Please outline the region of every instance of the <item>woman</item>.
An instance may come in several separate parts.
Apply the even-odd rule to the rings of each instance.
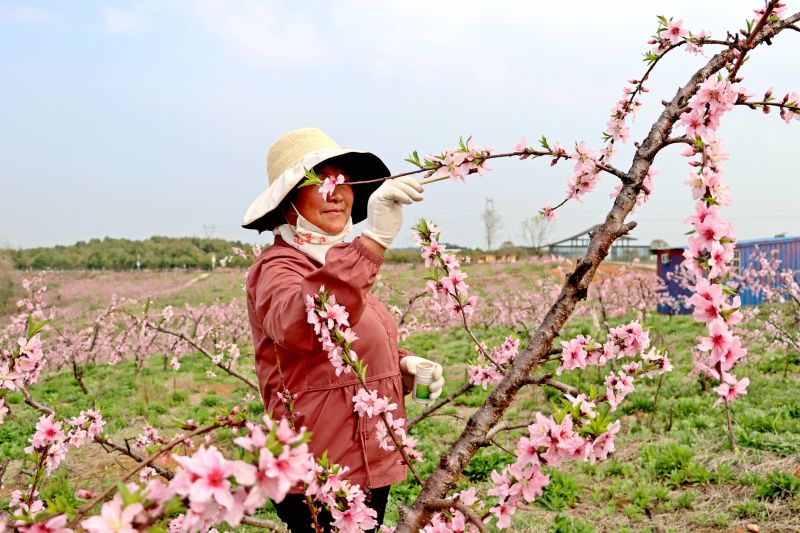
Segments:
[[[403,397],[413,380],[420,359],[397,347],[397,327],[390,313],[370,293],[385,253],[402,226],[402,206],[422,200],[422,187],[416,179],[408,177],[355,186],[348,183],[391,175],[381,160],[371,153],[342,148],[319,129],[307,128],[287,133],[271,146],[268,156],[269,188],[249,207],[242,226],[262,231],[273,230],[276,242],[259,255],[248,273],[247,300],[255,351],[255,367],[265,408],[274,418],[293,417],[297,428],[304,426],[312,432],[310,448],[317,458],[326,452],[331,461],[350,468],[345,477],[362,487],[381,524],[391,484],[405,480],[406,474],[399,452],[380,450],[375,434],[377,417],[365,419],[354,413],[352,399],[360,387],[353,373],[337,376],[306,318],[305,295],[314,294],[324,285],[349,312],[349,321],[358,338],[351,347],[367,365],[367,385],[399,406],[394,416],[405,417]],[[312,531],[310,515],[299,485],[276,507],[278,514],[294,531]],[[324,199],[316,186],[298,187],[312,167],[320,178],[344,176],[346,180]],[[366,218],[367,224],[360,237],[349,243],[343,242],[354,224]],[[437,364],[430,398],[438,397],[442,389],[441,366]],[[288,404],[282,399],[287,391],[292,397],[293,413],[288,413]],[[322,525],[329,526],[332,518],[326,512],[318,518]]]

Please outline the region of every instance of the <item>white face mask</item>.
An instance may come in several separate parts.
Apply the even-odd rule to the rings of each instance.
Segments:
[[[297,215],[297,221],[294,226],[288,223],[279,226],[274,232],[280,235],[287,244],[305,253],[324,265],[326,253],[331,246],[340,242],[352,232],[352,218],[350,218],[342,231],[334,235],[328,233],[315,225],[302,216],[295,206],[291,204]]]
[[[329,234],[306,219],[299,211],[293,203],[290,204],[294,210],[297,216],[297,219],[295,229],[298,230],[304,230],[316,233],[323,235],[329,235]]]

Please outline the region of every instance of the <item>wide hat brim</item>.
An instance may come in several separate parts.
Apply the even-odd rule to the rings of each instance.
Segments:
[[[305,179],[305,171],[325,162],[339,168],[349,177],[351,183],[385,177],[392,174],[380,158],[369,152],[339,148],[335,149],[327,148],[306,154],[298,163],[287,169],[250,205],[243,219],[242,227],[260,232],[269,231],[286,222],[283,215],[278,209],[281,203],[292,190]],[[353,186],[354,199],[351,214],[353,224],[363,221],[367,215],[367,199],[383,182],[375,182],[366,184]]]

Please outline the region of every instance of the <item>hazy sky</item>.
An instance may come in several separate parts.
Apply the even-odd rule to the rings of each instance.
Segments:
[[[411,169],[403,160],[411,151],[438,152],[471,133],[476,143],[508,151],[523,134],[531,142],[543,134],[568,146],[581,139],[598,148],[606,120],[626,81],[645,71],[641,56],[661,14],[683,19],[688,30],[707,29],[717,38],[742,26],[760,0],[512,2],[421,1],[383,2],[357,0],[302,2],[245,1],[29,2],[0,0],[0,121],[0,245],[23,247],[71,243],[92,238],[206,235],[257,242],[272,239],[238,227],[249,203],[266,187],[265,158],[268,147],[282,133],[300,127],[319,126],[342,144],[376,152],[395,173]],[[741,239],[800,232],[800,122],[785,125],[778,117],[737,107],[725,119],[719,133],[732,157],[725,166],[735,204],[726,211]],[[441,224],[445,240],[475,247],[485,242],[479,214],[490,196],[504,218],[500,238],[520,241],[519,223],[545,204],[562,200],[572,165],[549,166],[545,160],[499,161],[486,177],[471,176],[466,183],[441,182],[428,187],[424,203],[406,209],[406,228],[423,215]],[[690,171],[677,146],[660,154],[652,199],[631,217],[640,223],[633,235],[646,243],[657,237],[682,246],[693,201],[684,180]],[[761,47],[741,71],[746,88],[758,94],[773,85],[777,94],[800,90],[800,33],[785,31],[768,47]],[[666,58],[653,74],[642,109],[632,129],[632,139],[643,137],[662,105],[704,60],[680,51]],[[554,238],[565,237],[603,220],[616,179],[607,176],[583,204],[573,203],[560,211]],[[619,152],[614,164],[627,170],[632,152],[630,144]],[[411,245],[409,232],[404,230],[394,244]],[[790,11],[800,10],[800,2],[788,1]]]

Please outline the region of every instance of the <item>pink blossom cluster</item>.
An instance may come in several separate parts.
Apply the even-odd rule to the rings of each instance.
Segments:
[[[478,356],[476,362],[468,365],[468,370],[469,382],[473,385],[480,386],[485,390],[488,386],[500,381],[503,375],[495,365],[495,363],[503,367],[513,362],[518,354],[520,341],[512,336],[507,336],[502,344],[492,351],[491,360],[484,355],[489,348],[484,345],[480,347],[476,346],[478,352]]]
[[[749,378],[738,379],[730,372],[747,353],[739,337],[731,328],[742,319],[739,296],[728,301],[730,289],[724,285],[734,254],[736,238],[732,225],[722,217],[720,206],[730,205],[731,201],[720,164],[729,157],[722,150],[722,143],[715,137],[721,116],[732,108],[744,89],[720,77],[711,77],[701,84],[687,111],[680,118],[692,145],[682,154],[688,157],[699,156],[689,163],[695,168],[686,182],[690,185],[695,203],[695,213],[686,220],[693,228],[684,256],[687,267],[697,275],[697,280],[691,290],[693,294],[687,301],[694,309],[693,318],[706,324],[708,335],[700,337],[694,353],[694,372],[700,372],[721,384],[714,389],[720,397],[714,404],[727,403],[746,393]]]
[[[462,138],[457,147],[447,149],[441,154],[424,156],[424,167],[433,169],[428,174],[434,177],[448,177],[452,179],[465,181],[467,175],[474,172],[484,175],[485,171],[493,169],[486,160],[494,148],[488,147],[475,146],[470,136],[465,143]]]
[[[778,249],[774,249],[768,254],[756,245],[756,250],[747,258],[746,267],[736,280],[740,286],[746,287],[754,296],[762,300],[763,304],[750,309],[750,318],[759,320],[763,326],[758,328],[740,328],[739,333],[747,336],[751,341],[759,340],[765,343],[768,348],[786,351],[788,363],[792,354],[800,350],[800,333],[796,326],[800,321],[800,274],[789,268],[782,268]]]
[[[233,262],[238,257],[245,261],[251,260],[248,252],[239,247],[231,247],[231,254],[224,257],[219,260],[220,267],[224,268]],[[253,244],[250,249],[250,254],[254,258],[261,254],[262,250],[262,246],[259,244]]]
[[[17,531],[21,533],[75,533],[67,525],[69,518],[66,514],[58,514],[46,513],[46,503],[38,497],[40,492],[35,489],[27,495],[18,489],[11,492],[8,507],[11,514],[8,518],[12,521],[14,529],[12,530],[5,517],[0,514],[0,531]]]
[[[648,92],[648,89],[644,85],[644,80],[631,79],[627,81],[631,86],[625,86],[623,90],[623,96],[614,106],[611,110],[611,115],[606,125],[606,129],[604,133],[604,137],[606,141],[625,143],[629,137],[630,131],[626,123],[629,116],[634,120],[638,109],[642,104],[640,100],[636,98],[636,94]]]
[[[653,46],[648,55],[648,59],[652,60],[659,57],[672,47],[685,44],[688,52],[697,55],[704,55],[702,47],[710,37],[710,33],[704,30],[693,33],[683,27],[683,19],[675,21],[671,19],[667,20],[665,17],[659,17],[659,26],[655,36],[647,43]]]
[[[700,138],[704,143],[711,144],[716,141],[716,131],[719,126],[721,117],[733,108],[739,98],[740,94],[744,94],[744,89],[726,79],[719,77],[710,77],[701,84],[696,95],[689,104],[689,109],[680,116],[680,124],[685,128],[687,137],[691,139]]]
[[[47,292],[47,285],[44,284],[44,274],[39,274],[31,278],[23,279],[22,286],[26,293],[26,296],[17,301],[16,304],[23,316],[32,316],[33,320],[38,321],[42,321],[52,317],[52,307],[50,313],[45,313],[45,296]]]
[[[491,475],[494,485],[486,494],[499,498],[497,504],[488,510],[497,520],[497,528],[509,528],[511,518],[524,503],[533,501],[542,494],[543,488],[550,483],[550,477],[542,472],[542,466],[559,467],[564,460],[584,460],[592,463],[605,460],[614,449],[614,440],[621,427],[619,421],[613,422],[593,436],[589,433],[586,437],[580,435],[577,429],[587,421],[581,418],[574,421],[571,413],[566,414],[559,422],[552,416],[547,416],[537,412],[533,423],[528,426],[528,434],[518,440],[516,448],[516,461],[499,472],[495,469]]]
[[[220,339],[214,345],[215,352],[211,359],[214,364],[223,368],[232,368],[237,362],[241,354],[237,345]]]
[[[649,378],[671,371],[672,367],[667,355],[654,348],[646,352],[650,345],[649,332],[643,330],[637,321],[610,329],[606,342],[601,345],[588,336],[580,335],[568,341],[561,341],[562,346],[561,363],[555,373],[559,374],[564,370],[584,369],[588,366],[604,366],[608,361],[639,356],[641,360],[635,360],[625,364],[617,372],[610,372],[605,381],[606,389],[603,399],[608,402],[612,413],[627,395],[634,391],[634,381],[640,375],[644,374]],[[579,408],[581,413],[592,419],[596,405],[593,400],[578,394],[578,397],[567,396],[573,407]]]
[[[592,190],[599,181],[601,169],[598,165],[601,161],[610,163],[614,154],[613,144],[609,144],[600,151],[589,148],[582,142],[576,144],[574,152],[570,154],[570,158],[575,160],[572,178],[570,180],[567,191],[569,199],[575,199],[580,201],[581,197]]]
[[[800,121],[800,93],[795,92],[785,94],[781,101],[781,105],[779,113],[780,117],[788,124],[793,120]],[[764,106],[765,113],[770,108]]]
[[[244,452],[244,460],[228,460],[216,447],[201,445],[192,456],[172,455],[179,466],[172,480],[166,483],[148,476],[141,476],[141,483],[128,483],[109,501],[103,504],[99,514],[82,520],[81,526],[91,533],[114,531],[145,531],[165,517],[165,504],[178,497],[186,511],[170,521],[169,531],[182,532],[208,531],[214,524],[224,523],[237,526],[245,514],[252,514],[265,503],[267,498],[280,502],[293,486],[312,482],[314,460],[306,445],[309,437],[304,428],[299,431],[292,430],[285,419],[278,424],[265,415],[263,425],[245,421],[246,434],[233,440]],[[42,417],[32,440],[37,449],[53,448],[64,442],[85,441],[97,434],[102,426],[102,420],[96,412],[83,413],[68,422],[71,431],[65,436],[62,424],[51,417]],[[66,521],[45,512],[45,503],[40,500],[24,501],[21,492],[15,491],[10,506],[14,511],[13,517],[19,530],[34,533],[54,532],[67,533]],[[234,420],[239,410],[235,410],[226,419]],[[86,491],[80,491],[83,498],[93,497]]]
[[[771,15],[780,20],[783,20],[787,4],[783,2],[776,2],[771,12]],[[760,8],[754,9],[754,13],[759,17],[763,16],[766,12],[766,8]]]
[[[145,450],[151,446],[166,444],[166,440],[159,434],[157,429],[148,424],[145,424],[143,433],[139,434],[134,440],[134,447],[140,450]]]
[[[99,515],[92,516],[82,521],[81,526],[90,533],[105,533],[111,531],[130,533],[146,530],[151,525],[162,517],[167,503],[175,494],[162,482],[156,479],[152,479],[141,485],[129,483],[124,486],[122,491],[115,494],[111,500],[103,504]]]
[[[357,353],[349,346],[359,338],[349,326],[349,314],[343,306],[337,304],[335,295],[326,293],[324,285],[316,295],[306,295],[306,310],[308,323],[312,325],[323,348],[327,353],[329,361],[334,368],[337,376],[351,372],[351,365],[358,360]]]
[[[263,494],[267,492],[267,487],[273,487],[277,485],[274,475],[278,472],[276,468],[272,473],[274,477],[267,479],[267,468],[263,468],[260,473],[265,477],[257,484],[257,467],[240,460],[231,461],[227,459],[213,446],[206,448],[201,444],[198,450],[190,457],[176,455],[172,456],[181,466],[168,486],[172,491],[189,502],[189,507],[184,519],[189,524],[204,525],[225,522],[231,525],[238,525],[245,513],[253,513],[263,501]],[[270,451],[265,449],[263,456],[275,459]],[[250,486],[254,487],[250,492],[246,489]]]
[[[568,341],[561,341],[562,350],[561,357],[561,363],[555,373],[559,375],[565,370],[584,369],[588,366],[603,366],[608,361],[626,356],[633,357],[645,351],[650,345],[649,332],[644,330],[637,320],[627,324],[610,329],[606,342],[601,345],[593,340],[590,336],[580,335]]]
[[[377,527],[377,512],[366,504],[366,496],[358,484],[353,484],[343,476],[349,471],[349,467],[335,464],[330,464],[327,458],[321,458],[313,465],[313,478],[306,490],[306,495],[312,497],[316,502],[320,502],[328,508],[333,519],[333,526],[342,533],[356,533]]]
[[[186,504],[186,512],[170,522],[170,531],[190,532],[208,530],[213,524],[226,523],[232,526],[238,525],[245,514],[251,514],[265,504],[267,498],[280,503],[292,487],[299,483],[310,483],[313,458],[307,446],[308,437],[304,430],[294,431],[285,419],[276,424],[268,415],[263,417],[264,424],[245,423],[247,434],[233,440],[246,452],[245,460],[229,460],[214,446],[201,445],[192,456],[172,455],[180,466],[167,486],[153,479],[148,482],[147,489],[142,492],[142,499],[164,502],[176,495]],[[152,519],[142,513],[148,509],[147,504],[136,513],[129,510],[130,506],[122,510],[111,501],[102,508],[111,505],[110,513],[118,517],[125,511],[131,524],[142,523]],[[102,526],[102,515],[88,520],[96,520],[98,527]],[[85,521],[81,524],[88,529]]]
[[[461,270],[460,263],[456,255],[446,252],[446,246],[439,242],[440,229],[430,221],[423,219],[414,229],[412,236],[419,247],[427,268],[433,268],[434,279],[428,281],[426,289],[433,297],[434,302],[437,308],[445,309],[452,318],[462,317],[467,318],[474,312],[478,299],[473,295],[468,294],[469,287],[466,282],[467,274]]]
[[[420,530],[424,533],[466,533],[479,531],[477,527],[470,522],[461,511],[455,508],[450,508],[447,513],[437,512],[432,516],[430,523]],[[477,512],[482,510],[484,506],[483,502],[478,498],[476,488],[472,487],[453,494],[453,499]],[[387,528],[381,531],[393,531]]]
[[[361,416],[381,416],[376,426],[376,436],[381,448],[390,451],[395,449],[394,441],[399,442],[403,452],[409,460],[414,459],[421,461],[421,455],[415,450],[416,440],[405,432],[405,418],[394,418],[391,412],[397,408],[396,404],[390,402],[388,397],[377,397],[377,391],[367,389],[364,384],[366,369],[358,359],[356,354],[351,348],[351,343],[359,339],[349,326],[349,314],[344,307],[336,303],[335,295],[330,293],[322,286],[315,295],[306,295],[306,304],[307,320],[313,327],[323,348],[328,354],[328,358],[337,376],[354,370],[361,380],[363,386],[352,399],[354,403],[354,411]]]
[[[40,372],[45,361],[42,349],[42,343],[39,333],[29,338],[21,337],[17,340],[17,345],[12,351],[2,350],[0,360],[0,389],[13,390],[21,390],[28,384],[38,382]]]
[[[35,432],[29,441],[30,445],[24,449],[26,454],[37,456],[39,464],[43,464],[48,474],[57,468],[68,452],[69,447],[78,448],[91,441],[102,432],[104,422],[100,413],[94,410],[80,411],[80,415],[67,420],[65,428],[64,422],[56,419],[55,415],[42,415],[37,422]]]
[[[422,463],[422,454],[415,449],[417,442],[415,438],[409,435],[406,430],[406,420],[403,418],[395,418],[391,413],[387,412],[382,417],[376,424],[376,437],[380,448],[389,451],[393,451],[397,448],[394,443],[395,438],[401,445],[403,452],[410,461],[415,460]]]
[[[369,418],[393,411],[397,409],[397,404],[391,403],[390,398],[384,396],[379,398],[376,390],[368,390],[361,388],[352,399],[354,406],[354,411],[361,416],[365,416]]]
[[[321,184],[318,188],[318,191],[322,197],[324,201],[328,201],[329,196],[333,193],[337,185],[345,184],[345,177],[341,174],[335,176],[329,176],[325,177]]]
[[[497,520],[497,528],[509,528],[511,516],[526,502],[532,502],[550,482],[549,476],[542,472],[541,466],[558,467],[566,460],[580,460],[592,463],[605,460],[615,449],[614,440],[620,429],[620,421],[609,423],[606,417],[633,388],[634,379],[640,375],[654,376],[671,370],[667,356],[654,349],[647,353],[642,353],[649,345],[649,338],[636,321],[613,329],[606,344],[602,348],[587,337],[580,336],[569,343],[563,343],[565,352],[570,345],[586,353],[577,357],[600,365],[602,360],[627,355],[641,355],[641,360],[628,363],[619,371],[610,373],[606,381],[607,388],[605,397],[592,398],[583,393],[565,395],[566,410],[557,411],[557,415],[546,416],[539,412],[535,413],[535,422],[528,426],[528,434],[519,438],[516,445],[516,461],[499,472],[492,471],[493,486],[486,494],[498,497],[498,503],[488,510]],[[598,413],[598,405],[602,402],[609,402],[610,408]]]

